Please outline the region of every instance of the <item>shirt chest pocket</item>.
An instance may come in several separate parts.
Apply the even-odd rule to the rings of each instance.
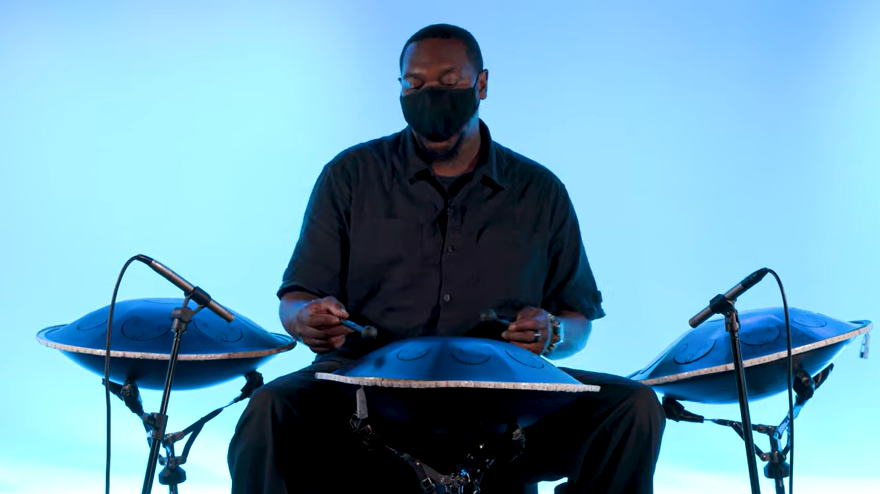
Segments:
[[[349,275],[354,280],[369,280],[376,283],[400,273],[416,269],[423,259],[425,251],[425,227],[420,221],[410,219],[387,217],[363,217],[352,225],[350,236]]]

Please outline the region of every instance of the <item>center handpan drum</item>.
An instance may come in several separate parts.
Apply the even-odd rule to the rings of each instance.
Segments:
[[[443,337],[435,336],[408,339],[391,343],[332,373],[316,373],[318,379],[343,383],[352,396],[363,385],[371,419],[376,416],[394,423],[396,427],[433,433],[454,434],[502,434],[511,423],[526,427],[572,403],[583,392],[599,392],[599,386],[584,385],[539,356],[507,342],[473,337]]]
[[[173,389],[178,390],[207,387],[246,375],[277,354],[293,349],[295,343],[289,336],[268,332],[247,318],[233,311],[235,319],[228,323],[209,310],[202,310],[193,317],[181,339],[179,355],[175,370]],[[110,379],[120,383],[129,380],[146,389],[163,389],[174,336],[172,329],[172,311],[182,306],[183,298],[149,298],[117,302],[111,330]],[[57,349],[70,359],[96,374],[103,376],[109,306],[92,312],[69,324],[49,327],[38,332],[37,341],[48,347]]]

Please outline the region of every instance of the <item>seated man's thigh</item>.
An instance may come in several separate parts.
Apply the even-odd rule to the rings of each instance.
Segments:
[[[401,460],[384,451],[369,452],[351,429],[350,420],[356,410],[355,387],[315,378],[315,372],[332,372],[342,365],[336,362],[321,362],[267,383],[254,394],[255,407],[275,420],[276,441],[287,445],[277,449],[278,468],[283,471],[289,491],[311,493],[358,492],[371,486],[380,491],[407,493],[421,492],[413,470]]]

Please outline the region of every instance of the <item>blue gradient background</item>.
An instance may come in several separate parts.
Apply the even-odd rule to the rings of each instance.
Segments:
[[[152,255],[268,330],[281,333],[274,293],[298,234],[309,192],[322,165],[347,146],[402,129],[396,78],[399,51],[409,35],[430,22],[452,22],[471,30],[480,42],[491,78],[481,114],[498,141],[550,167],[570,189],[608,315],[597,323],[588,349],[563,364],[625,375],[642,367],[686,329],[686,320],[711,298],[760,266],[772,267],[783,277],[791,305],[846,320],[879,318],[877,242],[880,237],[876,192],[880,187],[880,3],[869,1],[463,2],[361,1],[283,2],[33,2],[0,1],[0,308],[4,326],[0,364],[0,493],[103,492],[104,401],[101,380],[33,338],[44,327],[69,322],[107,304],[121,263],[136,252]],[[860,360],[856,343],[839,356],[834,374],[798,419],[795,476],[797,492],[880,492],[877,359]],[[712,425],[668,423],[656,479],[657,493],[747,493],[748,478],[741,440],[730,430]],[[182,493],[227,492],[226,448],[243,403],[208,424],[192,450]],[[138,492],[148,451],[136,417],[113,398],[113,491]],[[169,429],[181,429],[237,394],[243,379],[171,396]],[[120,299],[180,295],[176,289],[139,264],[124,278]],[[260,368],[268,380],[309,362],[309,350],[298,347]],[[782,305],[774,284],[766,280],[739,301],[740,310]],[[754,421],[775,424],[785,414],[785,396],[779,396],[752,404]],[[736,406],[691,406],[694,412],[737,419]],[[146,409],[158,411],[160,393],[144,391]]]

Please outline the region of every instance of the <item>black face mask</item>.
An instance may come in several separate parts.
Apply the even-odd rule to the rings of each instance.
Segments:
[[[475,114],[479,105],[479,101],[476,97],[476,83],[474,87],[462,89],[426,88],[400,98],[403,114],[406,121],[415,132],[427,139],[434,142],[442,142],[448,140],[459,131]]]

